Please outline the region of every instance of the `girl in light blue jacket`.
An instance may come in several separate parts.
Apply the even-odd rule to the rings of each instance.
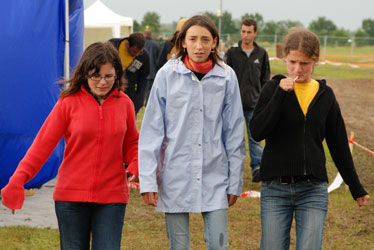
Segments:
[[[189,213],[202,213],[205,227],[205,240],[209,249],[228,249],[228,207],[233,205],[241,194],[245,153],[244,121],[237,78],[233,70],[223,62],[217,51],[219,40],[218,32],[212,20],[205,16],[194,16],[186,21],[176,42],[178,51],[176,59],[171,59],[158,71],[150,94],[141,129],[139,143],[139,165],[140,191],[145,203],[156,207],[156,211],[165,212],[166,229],[171,249],[189,249]]]

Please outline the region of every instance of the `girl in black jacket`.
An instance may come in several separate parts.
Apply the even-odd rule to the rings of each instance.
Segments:
[[[289,249],[290,239],[290,231],[294,213],[296,222],[296,249],[321,249],[324,224],[328,206],[327,177],[323,144],[325,138],[334,162],[345,182],[349,187],[352,195],[361,208],[369,202],[369,196],[362,186],[357,175],[349,149],[345,125],[337,101],[331,88],[327,86],[324,80],[317,81],[312,78],[313,70],[319,59],[319,43],[318,38],[315,34],[304,28],[292,28],[284,39],[284,59],[287,66],[288,76],[277,75],[264,86],[259,100],[255,109],[250,128],[253,138],[258,141],[265,139],[266,143],[263,154],[260,171],[260,177],[262,181],[261,192],[261,218],[262,230],[261,249]]]

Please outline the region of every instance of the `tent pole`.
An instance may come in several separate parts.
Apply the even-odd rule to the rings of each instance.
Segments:
[[[70,69],[69,65],[70,65],[69,59],[70,55],[69,50],[70,52],[69,41],[69,0],[65,0],[65,46],[64,65],[64,78],[65,80],[69,80],[70,76]]]

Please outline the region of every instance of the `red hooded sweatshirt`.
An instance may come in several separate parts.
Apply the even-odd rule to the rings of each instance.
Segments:
[[[126,177],[126,172],[123,163],[128,164],[128,171],[133,174],[138,175],[138,132],[135,119],[134,105],[128,96],[117,90],[112,91],[105,101],[101,105],[82,86],[81,91],[59,99],[55,106],[47,118],[31,146],[17,168],[6,187],[2,191],[2,203],[10,209],[21,209],[24,199],[24,184],[34,177],[49,157],[63,135],[66,145],[63,160],[58,171],[58,177],[53,196],[54,201],[68,201],[106,203],[128,203],[129,195]]]

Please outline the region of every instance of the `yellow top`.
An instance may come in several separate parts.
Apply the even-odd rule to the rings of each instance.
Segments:
[[[319,84],[316,80],[312,79],[310,82],[306,83],[295,83],[294,88],[295,93],[297,97],[299,104],[305,116],[306,114],[309,106],[319,89]]]
[[[129,41],[125,40],[123,41],[122,41],[119,47],[119,54],[123,68],[123,70],[127,70],[125,69],[133,62],[134,58],[135,57],[131,56],[127,49],[125,45],[126,41],[127,42]]]

